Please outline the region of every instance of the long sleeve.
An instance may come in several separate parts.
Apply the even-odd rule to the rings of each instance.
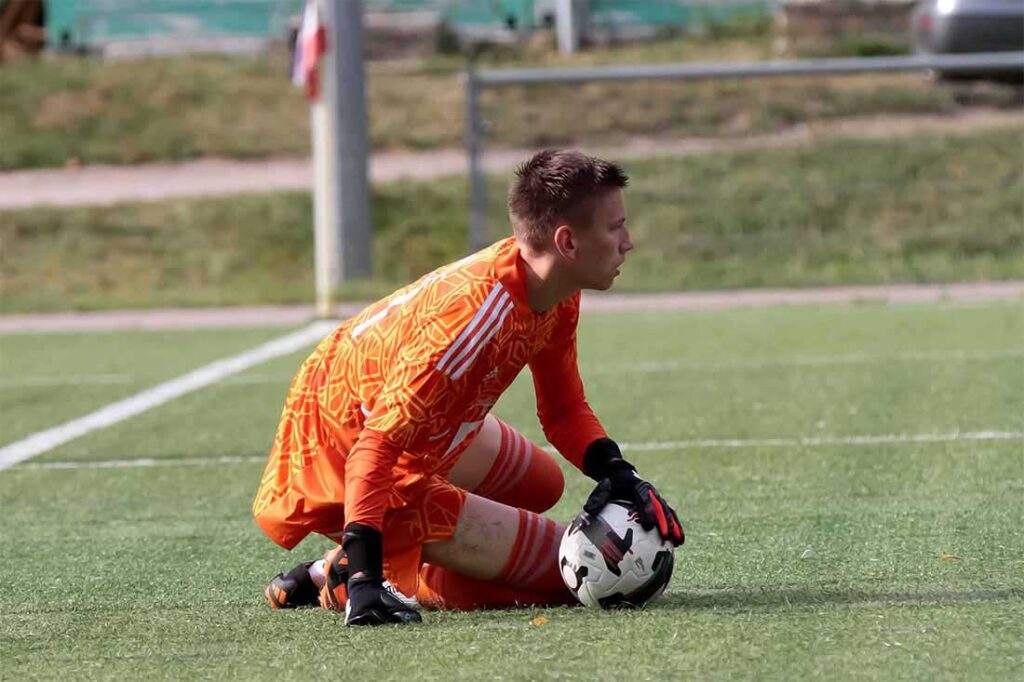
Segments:
[[[414,460],[432,459],[422,465],[436,467],[442,458],[456,453],[483,421],[466,423],[466,405],[480,387],[474,369],[476,359],[505,318],[496,314],[505,309],[486,303],[499,300],[481,295],[473,297],[463,295],[435,313],[411,320],[397,347],[383,384],[363,406],[368,414],[359,438],[346,463],[346,523],[359,522],[379,529],[395,480],[393,469],[404,453]]]
[[[538,416],[547,439],[568,461],[581,470],[584,452],[587,446],[596,439],[607,437],[605,430],[585,399],[584,389],[577,365],[577,329],[579,310],[579,293],[559,311],[560,317],[549,341],[533,358],[529,364],[533,376],[537,402]]]
[[[400,447],[388,441],[384,434],[370,429],[364,429],[347,458],[345,469],[345,511],[346,523],[359,523],[381,530],[391,484],[392,470],[402,451]]]
[[[448,377],[434,369],[433,355],[419,360],[402,364],[395,372],[374,404],[357,441],[347,457],[345,472],[345,509],[346,523],[361,523],[381,530],[393,482],[393,470],[402,452],[414,450],[415,444],[430,435],[449,419],[450,407],[460,402],[460,391]]]

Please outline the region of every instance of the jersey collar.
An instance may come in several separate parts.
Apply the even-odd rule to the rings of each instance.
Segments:
[[[530,306],[526,286],[526,279],[523,261],[515,237],[510,237],[496,244],[497,255],[494,262],[497,279],[509,293],[517,310],[520,314],[525,313],[536,314]]]

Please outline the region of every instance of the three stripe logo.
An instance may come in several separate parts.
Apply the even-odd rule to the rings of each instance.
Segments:
[[[450,346],[437,365],[437,369],[455,379],[460,378],[472,365],[482,350],[498,331],[514,307],[510,295],[500,283],[496,283],[472,319]]]

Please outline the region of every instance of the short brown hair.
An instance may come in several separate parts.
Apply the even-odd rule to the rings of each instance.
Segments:
[[[508,194],[508,210],[514,233],[533,248],[542,248],[552,234],[559,220],[588,223],[592,200],[607,191],[628,186],[628,178],[622,168],[616,164],[571,150],[547,149],[536,154],[518,168]]]

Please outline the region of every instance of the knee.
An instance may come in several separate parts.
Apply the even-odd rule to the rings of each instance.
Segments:
[[[555,506],[562,496],[565,484],[563,473],[555,458],[537,445],[533,445],[533,460],[528,477],[524,482],[529,492],[524,508],[537,513],[545,512]]]

